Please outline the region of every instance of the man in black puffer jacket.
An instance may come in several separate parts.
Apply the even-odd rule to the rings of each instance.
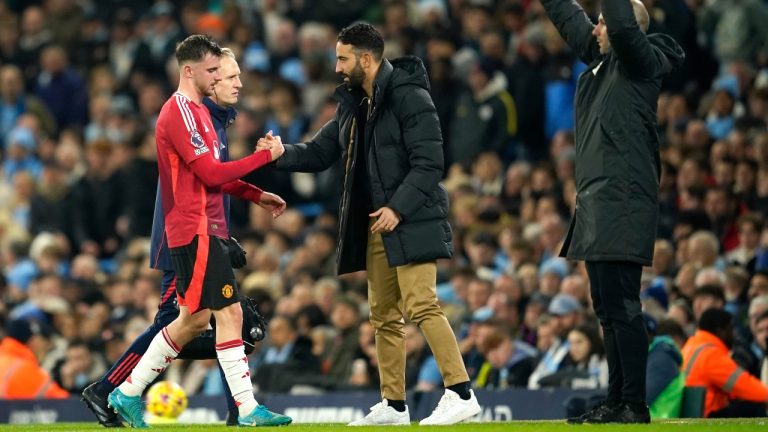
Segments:
[[[443,171],[443,145],[436,109],[429,93],[429,83],[423,63],[414,56],[389,61],[382,58],[384,44],[381,35],[369,24],[356,24],[342,30],[338,36],[336,72],[343,76],[345,83],[337,89],[335,96],[339,103],[335,116],[309,142],[285,145],[285,154],[275,162],[278,169],[313,172],[324,170],[341,158],[345,168],[344,189],[340,207],[340,230],[337,250],[338,274],[368,270],[370,320],[375,329],[383,401],[372,408],[371,413],[351,425],[390,424],[409,424],[410,418],[405,403],[405,350],[403,324],[405,315],[422,329],[438,363],[447,391],[434,413],[420,424],[453,424],[473,416],[481,410],[469,384],[469,380],[454,335],[436,299],[436,260],[452,256],[452,233],[447,221],[448,201],[446,190],[439,184]],[[269,136],[258,145],[266,147],[279,138]]]

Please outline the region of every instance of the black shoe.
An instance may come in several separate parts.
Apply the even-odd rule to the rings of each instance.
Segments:
[[[609,400],[605,400],[589,411],[577,417],[572,417],[567,419],[568,424],[598,423],[602,423],[602,419],[623,405],[619,402]]]
[[[227,416],[226,421],[226,425],[229,426],[239,426],[238,422],[239,412],[236,408],[235,410],[229,410]]]
[[[93,383],[83,390],[81,399],[96,417],[101,425],[108,428],[115,427],[124,427],[123,424],[116,413],[108,405],[107,398],[99,396],[95,390],[96,383]]]
[[[646,424],[651,422],[650,414],[647,404],[643,403],[625,402],[601,418],[588,421],[586,423],[609,423],[632,424]]]

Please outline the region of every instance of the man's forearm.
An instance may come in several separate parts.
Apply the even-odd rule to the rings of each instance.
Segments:
[[[252,171],[265,165],[271,161],[271,153],[267,150],[261,150],[240,160],[221,163],[217,163],[212,157],[206,157],[200,158],[194,161],[189,165],[193,172],[206,186],[211,187],[221,186],[244,176]]]
[[[263,192],[264,191],[256,186],[241,180],[237,180],[224,184],[222,187],[222,191],[227,194],[233,196],[247,200],[255,203],[259,201]]]

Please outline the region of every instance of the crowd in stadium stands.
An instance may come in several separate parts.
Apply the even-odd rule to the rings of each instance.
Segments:
[[[155,315],[160,274],[148,268],[148,245],[157,180],[154,126],[160,107],[177,84],[174,45],[188,34],[205,33],[236,52],[243,72],[238,118],[228,133],[232,160],[247,155],[270,129],[287,144],[310,138],[334,113],[333,89],[341,81],[334,75],[336,32],[358,19],[377,24],[386,38],[385,58],[418,55],[427,67],[444,140],[445,186],[449,193],[455,255],[438,263],[438,296],[455,331],[474,387],[488,389],[561,387],[598,389],[607,386],[607,367],[584,267],[557,257],[575,205],[573,99],[577,76],[586,69],[566,46],[536,0],[243,1],[57,0],[26,1],[0,0],[0,247],[2,263],[0,326],[16,318],[34,319],[50,327],[41,363],[63,388],[76,393],[98,378]],[[684,70],[665,82],[657,107],[663,171],[660,183],[660,216],[653,265],[643,269],[642,299],[648,330],[669,342],[663,350],[678,368],[692,360],[679,354],[708,308],[725,309],[733,318],[732,359],[761,386],[768,384],[768,128],[768,2],[757,0],[645,0],[651,19],[649,32],[670,33],[687,51]],[[250,358],[255,384],[261,392],[378,388],[377,361],[367,307],[365,273],[335,276],[336,211],[344,178],[341,164],[319,174],[287,173],[264,167],[245,179],[286,199],[290,210],[276,220],[259,207],[233,199],[230,230],[247,251],[248,265],[236,272],[243,293],[255,298],[269,322],[269,335]],[[430,390],[443,386],[439,371],[419,329],[406,326],[407,389]],[[213,361],[179,361],[165,374],[191,393],[221,394],[222,383]],[[654,367],[648,379],[650,404],[670,380]],[[597,0],[579,1],[594,20],[600,12]]]

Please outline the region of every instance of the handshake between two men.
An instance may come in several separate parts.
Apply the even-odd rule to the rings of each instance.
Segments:
[[[376,234],[394,231],[401,221],[401,217],[395,211],[385,206],[369,214],[369,217],[376,218],[370,229],[373,234]],[[271,130],[263,137],[258,140],[255,151],[270,150],[272,157],[272,161],[276,160],[284,153],[285,149],[280,136],[273,135]]]
[[[273,135],[271,129],[264,137],[259,139],[256,146],[255,152],[263,150],[269,150],[271,155],[271,160],[274,161],[283,155],[285,148],[283,144],[279,135],[277,136]]]
[[[266,191],[262,191],[256,204],[262,208],[270,212],[273,218],[276,218],[283,214],[286,209],[286,203],[279,195]],[[260,138],[255,149],[254,153],[263,150],[268,150],[270,153],[270,160],[275,161],[284,153],[285,149],[279,136],[273,136],[271,129],[264,138]]]

